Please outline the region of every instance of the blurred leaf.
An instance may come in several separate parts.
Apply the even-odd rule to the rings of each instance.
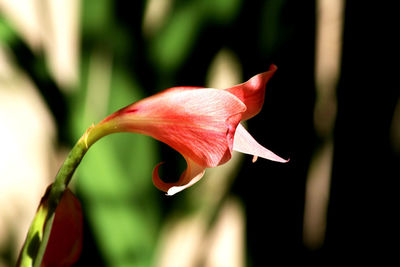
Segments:
[[[156,142],[149,137],[133,134],[115,134],[102,139],[90,149],[78,170],[76,181],[82,202],[86,206],[85,210],[99,248],[106,262],[112,266],[132,265],[137,266],[148,266],[151,260],[158,224],[159,210],[157,204],[151,196],[158,193],[152,185],[151,176],[152,170],[156,162]],[[141,98],[143,94],[139,86],[132,75],[128,75],[124,68],[115,65],[112,69],[108,101],[108,114]],[[99,75],[90,71],[93,64],[88,64],[89,58],[82,65],[82,92],[78,93],[71,102],[74,117],[72,121],[77,139],[98,115],[92,113],[81,116],[86,110],[93,111],[94,109],[84,105],[93,105],[97,101],[84,100],[87,94],[88,75]],[[101,60],[96,60],[94,64],[104,64]],[[99,55],[94,53],[93,56]]]
[[[143,207],[129,202],[120,202],[116,203],[111,201],[102,201],[90,206],[89,216],[101,222],[93,224],[97,239],[103,256],[106,260],[109,266],[150,266],[152,252],[154,245],[153,241],[155,236],[154,225],[149,217],[143,215]]]
[[[275,0],[265,1],[262,10],[262,14],[265,14],[261,18],[261,31],[259,32],[260,36],[260,44],[263,49],[259,49],[263,54],[268,55],[272,54],[277,48],[281,45],[285,38],[288,38],[288,30],[282,26],[282,13],[284,9],[285,5],[285,1]]]
[[[111,29],[107,26],[113,23],[112,17],[113,14],[112,9],[113,1],[109,0],[89,0],[81,2],[83,3],[82,12],[82,30],[85,35],[103,35],[105,29]]]
[[[18,38],[16,31],[11,27],[6,19],[0,14],[0,42],[8,43],[12,43],[14,41]]]
[[[204,27],[212,23],[227,24],[232,21],[239,11],[241,0],[230,1],[224,0],[210,0],[206,1],[198,0],[193,1],[187,1],[177,4],[174,10],[166,24],[152,42],[150,46],[150,57],[153,61],[155,66],[163,72],[172,73],[177,70],[194,50],[196,42]]]
[[[197,12],[198,6],[189,4],[188,5],[176,11],[165,28],[159,34],[151,45],[151,53],[150,57],[155,61],[156,68],[166,71],[173,71],[182,64],[182,62],[188,55],[194,43],[195,43],[199,28],[201,25],[201,13]]]
[[[215,21],[216,22],[223,24],[229,24],[238,14],[239,13],[242,2],[241,0],[206,0],[208,1],[204,1],[205,9],[205,14],[209,16],[209,18]]]

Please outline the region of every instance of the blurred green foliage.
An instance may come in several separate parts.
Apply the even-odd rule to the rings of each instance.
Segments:
[[[170,73],[176,72],[193,51],[195,47],[194,45],[203,31],[203,29],[211,24],[220,24],[225,25],[233,21],[240,9],[241,1],[237,0],[232,1],[220,0],[212,1],[196,0],[194,1],[178,1],[167,21],[158,34],[149,42],[150,50],[150,55],[155,67],[162,71],[166,71]]]

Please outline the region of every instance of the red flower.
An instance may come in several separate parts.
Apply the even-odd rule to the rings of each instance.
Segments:
[[[277,69],[276,65],[271,65],[270,70],[255,76],[246,82],[224,90],[194,87],[174,87],[134,103],[112,114],[88,132],[86,139],[89,146],[102,136],[116,132],[130,132],[148,135],[167,144],[182,154],[187,163],[187,168],[176,183],[166,183],[160,179],[158,173],[159,163],[153,170],[153,181],[156,187],[170,195],[174,194],[194,184],[204,175],[205,169],[223,164],[230,159],[232,150],[241,152],[268,159],[280,162],[287,162],[256,142],[240,123],[256,115],[261,109],[264,101],[265,85]]]
[[[79,258],[82,249],[83,229],[83,223],[81,207],[79,201],[69,189],[66,189],[59,204],[56,209],[53,223],[46,249],[42,262],[42,267],[50,266],[55,267],[65,267],[73,265]]]

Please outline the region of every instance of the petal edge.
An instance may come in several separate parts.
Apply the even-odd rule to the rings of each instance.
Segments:
[[[239,124],[236,129],[235,135],[234,139],[233,150],[243,153],[253,155],[253,161],[254,163],[258,156],[269,160],[278,162],[285,163],[289,161],[278,156],[274,153],[266,148],[260,145],[245,129],[242,124]]]
[[[268,71],[258,74],[254,76],[247,81],[243,83],[230,88],[224,89],[226,91],[236,96],[246,105],[247,109],[243,114],[242,120],[246,120],[253,117],[259,113],[262,107],[264,102],[265,92],[266,85],[271,78],[277,70],[277,65],[272,64]]]
[[[189,158],[184,156],[187,163],[187,168],[182,174],[178,182],[170,183],[166,183],[159,177],[158,172],[159,167],[163,164],[163,162],[159,163],[153,170],[153,184],[160,190],[166,192],[166,195],[171,196],[191,186],[200,180],[204,175],[205,171],[205,167],[198,164]]]

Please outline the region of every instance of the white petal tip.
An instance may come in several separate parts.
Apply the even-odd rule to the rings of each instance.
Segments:
[[[272,154],[274,155],[267,158],[266,159],[277,162],[282,163],[286,163],[290,161],[290,157],[289,159],[284,159],[274,154]]]
[[[280,158],[280,159],[275,161],[282,163],[286,163],[290,161],[290,158],[286,160],[287,159]]]
[[[271,151],[264,147],[259,144],[246,130],[240,123],[237,127],[234,138],[233,150],[243,153],[253,155],[253,163],[260,157],[266,159],[277,162],[285,163],[289,161],[278,156]]]
[[[179,192],[183,190],[183,189],[185,189],[180,186],[174,186],[170,188],[166,193],[167,196],[172,196]]]

